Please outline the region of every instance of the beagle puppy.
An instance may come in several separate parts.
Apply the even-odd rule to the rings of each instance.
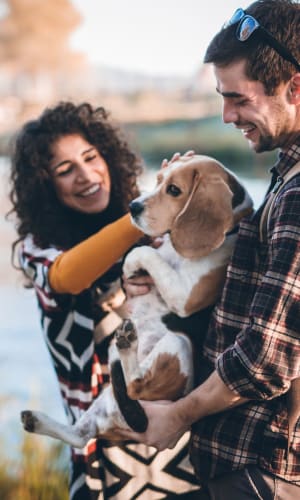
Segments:
[[[151,193],[144,194],[130,203],[130,210],[133,223],[151,237],[163,236],[163,244],[157,249],[147,246],[135,247],[126,257],[123,268],[125,276],[130,277],[143,270],[151,275],[154,285],[148,294],[133,297],[128,300],[130,316],[116,332],[115,341],[110,347],[109,354],[112,383],[104,390],[83,415],[73,426],[59,424],[42,413],[28,411],[22,412],[22,420],[26,430],[60,439],[78,448],[82,448],[92,437],[101,436],[110,439],[118,439],[117,428],[130,428],[143,433],[147,427],[147,418],[138,400],[176,400],[193,389],[194,383],[193,350],[190,338],[176,326],[171,331],[165,318],[171,313],[180,318],[188,318],[197,311],[206,309],[218,300],[225,280],[226,269],[235,241],[239,220],[252,211],[252,200],[235,175],[214,159],[206,156],[196,155],[192,157],[182,157],[160,170],[157,176],[157,185]]]

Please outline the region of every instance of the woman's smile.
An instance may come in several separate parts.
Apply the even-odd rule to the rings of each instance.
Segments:
[[[93,184],[93,185],[82,191],[76,194],[79,196],[86,198],[90,198],[94,195],[99,194],[101,190],[101,188],[100,184]]]
[[[55,190],[59,200],[66,206],[75,210],[86,213],[99,213],[106,209],[109,203],[110,198],[111,184],[109,170],[106,162],[95,147],[78,134],[72,134],[61,137],[57,140],[52,148],[53,154],[53,158],[50,169],[52,176]]]

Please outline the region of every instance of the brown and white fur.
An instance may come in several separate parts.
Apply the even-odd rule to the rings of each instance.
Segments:
[[[189,392],[193,387],[193,359],[192,346],[188,337],[181,332],[170,331],[163,319],[170,311],[184,318],[215,303],[219,296],[224,282],[226,269],[236,237],[235,233],[230,234],[242,217],[252,211],[252,202],[248,194],[234,175],[212,158],[197,155],[193,157],[182,157],[159,171],[157,178],[157,185],[151,193],[143,195],[132,202],[130,208],[133,222],[146,234],[153,237],[163,236],[163,244],[157,249],[147,246],[137,247],[128,254],[124,263],[124,275],[131,276],[142,269],[151,275],[155,285],[148,294],[133,297],[129,300],[130,320],[126,320],[116,334],[116,342],[111,345],[109,355],[113,383],[104,390],[87,411],[73,426],[61,425],[40,412],[22,411],[22,420],[26,430],[60,439],[78,448],[83,447],[91,437],[102,436],[117,439],[118,435],[114,429],[131,427],[143,433],[147,426],[147,420],[142,408],[137,401],[130,401],[139,399],[152,400],[164,399],[175,400]],[[127,394],[121,391],[125,379]]]

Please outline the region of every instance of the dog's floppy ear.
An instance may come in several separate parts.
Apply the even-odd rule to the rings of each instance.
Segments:
[[[232,198],[233,194],[229,187],[221,177],[216,175],[208,177],[195,170],[191,193],[184,207],[176,218],[170,233],[171,240],[174,247],[178,253],[187,258],[199,258],[208,254],[223,243],[225,237],[225,233],[233,227],[233,221]]]

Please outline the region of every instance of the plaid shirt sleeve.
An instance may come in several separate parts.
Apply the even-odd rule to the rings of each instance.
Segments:
[[[252,301],[249,320],[249,325],[239,332],[234,344],[218,357],[217,364],[217,370],[224,383],[232,390],[249,399],[271,399],[284,393],[289,389],[291,381],[300,375],[300,278],[299,274],[300,262],[300,190],[299,181],[293,180],[290,186],[283,189],[271,214],[268,253],[268,263]]]

